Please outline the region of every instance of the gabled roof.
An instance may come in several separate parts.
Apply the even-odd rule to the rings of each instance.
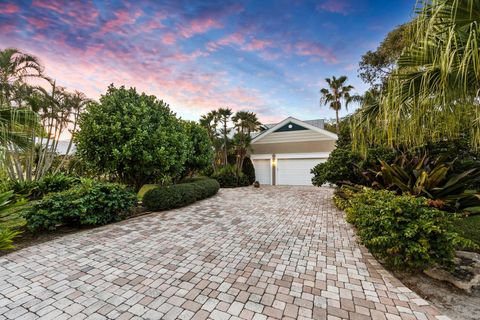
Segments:
[[[289,117],[284,120],[272,126],[268,129],[262,132],[258,135],[252,140],[252,144],[260,140],[281,128],[289,123],[293,123],[313,131],[318,132],[328,137],[332,138],[333,141],[338,139],[337,135],[331,132],[313,125],[307,122],[297,119],[293,117]]]

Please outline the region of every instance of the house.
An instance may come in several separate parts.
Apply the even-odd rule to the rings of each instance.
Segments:
[[[302,121],[292,117],[289,117],[279,123],[265,126],[265,130],[259,133],[252,139],[250,156],[255,168],[256,178],[261,184],[268,185],[312,185],[311,181],[312,175],[310,172],[313,167],[319,163],[325,162],[331,152],[335,147],[335,143],[337,139],[337,135],[324,129],[324,123],[321,119],[316,120]]]

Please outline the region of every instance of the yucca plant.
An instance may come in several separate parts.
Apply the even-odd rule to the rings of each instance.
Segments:
[[[469,183],[480,175],[480,171],[475,168],[458,174],[450,173],[454,162],[445,162],[442,157],[432,159],[426,155],[420,156],[413,156],[406,154],[401,154],[391,165],[381,160],[379,160],[381,166],[378,170],[371,169],[363,174],[373,187],[379,189],[386,189],[396,191],[400,194],[407,193],[416,196],[422,196],[429,199],[436,200],[431,202],[432,206],[440,207],[445,209],[466,211],[470,213],[480,213],[480,192],[466,189]]]

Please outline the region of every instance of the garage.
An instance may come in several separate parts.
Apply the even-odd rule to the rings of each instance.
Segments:
[[[276,124],[265,125],[264,131],[259,132],[253,137],[251,145],[251,150],[249,154],[255,168],[256,180],[263,185],[303,185],[310,186],[312,177],[311,169],[318,164],[326,161],[331,151],[335,149],[335,145],[337,138],[335,134],[324,129],[324,121],[320,119],[302,121],[292,117],[289,117],[284,120]]]
[[[271,165],[271,160],[269,159],[252,159],[253,164],[255,169],[255,173],[256,179],[260,184],[264,185],[268,185],[272,184],[271,177],[272,170]]]
[[[315,159],[278,159],[276,165],[276,185],[312,185],[311,180],[313,176],[311,173],[311,169],[316,165],[321,162],[325,162],[325,159],[313,158]]]

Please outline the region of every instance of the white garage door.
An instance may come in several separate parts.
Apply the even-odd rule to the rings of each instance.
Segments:
[[[252,161],[255,169],[256,180],[261,184],[266,185],[270,185],[271,183],[271,166],[270,159],[256,159]]]
[[[314,159],[277,159],[277,166],[276,177],[277,185],[312,185],[311,180],[313,176],[310,172],[313,167],[319,163],[327,161],[325,159],[316,158]]]

